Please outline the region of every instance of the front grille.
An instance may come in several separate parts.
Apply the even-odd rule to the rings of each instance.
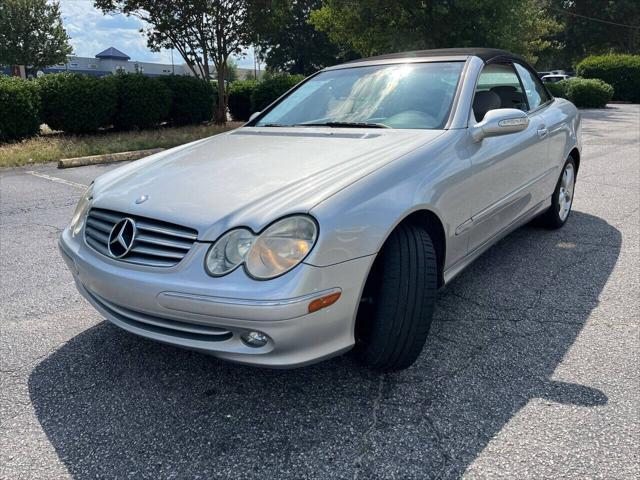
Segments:
[[[99,208],[94,208],[89,211],[86,222],[85,231],[85,239],[87,244],[96,251],[106,256],[113,258],[108,249],[109,237],[114,226],[123,219],[128,218],[134,220],[136,228],[135,239],[129,252],[118,260],[134,264],[157,267],[171,267],[180,262],[188,252],[197,238],[198,232],[193,229],[161,221]]]
[[[168,335],[185,339],[212,342],[218,342],[227,340],[233,337],[233,333],[228,330],[222,328],[204,325],[189,323],[153,316],[117,305],[107,300],[88,290],[86,291],[92,299],[111,315],[124,324],[144,330],[153,333]]]

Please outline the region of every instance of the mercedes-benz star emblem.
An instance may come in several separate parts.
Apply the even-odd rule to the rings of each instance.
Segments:
[[[115,224],[110,233],[108,241],[108,250],[112,257],[117,258],[122,258],[130,251],[134,243],[136,232],[136,226],[134,220],[127,217]]]
[[[135,202],[136,204],[140,204],[148,200],[149,196],[150,195],[142,195],[136,199]]]

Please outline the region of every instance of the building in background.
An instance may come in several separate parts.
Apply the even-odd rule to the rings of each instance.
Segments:
[[[133,61],[128,55],[112,46],[92,57],[68,56],[67,62],[45,68],[39,71],[37,75],[67,72],[72,72],[101,77],[123,72],[128,73],[138,73],[148,76],[185,75],[193,76],[191,69],[185,64],[163,64],[147,62]],[[259,79],[262,72],[244,68],[237,68],[238,79],[256,78],[256,73]],[[0,74],[12,75],[18,75],[8,67],[0,66]],[[216,78],[215,71],[210,76]],[[21,73],[24,79],[24,66]]]
[[[134,61],[126,54],[113,47],[110,47],[105,50],[95,55],[94,59],[90,57],[68,56],[66,64],[60,64],[49,67],[42,70],[44,74],[65,72],[66,71],[86,74],[100,77],[114,74],[118,72],[135,73],[139,73],[149,76],[159,76],[175,74],[178,75],[187,75],[191,73],[187,66],[182,64],[176,65]]]

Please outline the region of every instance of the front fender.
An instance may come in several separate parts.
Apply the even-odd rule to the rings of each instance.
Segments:
[[[434,213],[442,222],[447,243],[447,263],[466,254],[466,239],[464,235],[455,236],[456,227],[470,218],[470,207],[467,200],[469,161],[461,144],[463,132],[451,130],[436,143],[415,151],[357,182],[313,207],[311,212],[321,225],[318,243],[305,262],[317,266],[326,266],[377,253],[393,229],[405,218],[413,212],[424,210]]]

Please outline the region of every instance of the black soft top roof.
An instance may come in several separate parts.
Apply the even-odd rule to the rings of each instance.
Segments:
[[[417,58],[445,56],[476,56],[487,62],[493,59],[497,58],[514,59],[522,61],[521,57],[504,50],[487,48],[448,48],[446,49],[438,49],[402,52],[388,54],[355,60],[346,63],[354,63],[368,61],[386,60],[391,59]]]

